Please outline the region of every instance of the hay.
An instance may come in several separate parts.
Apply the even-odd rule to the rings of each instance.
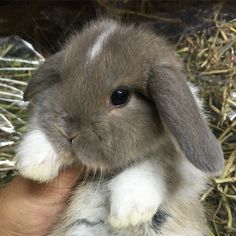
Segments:
[[[228,22],[219,20],[216,14],[213,20],[214,25],[212,28],[200,33],[187,35],[182,38],[178,44],[176,52],[179,56],[183,57],[186,63],[186,67],[188,74],[189,80],[198,85],[200,89],[200,94],[204,99],[206,109],[209,116],[210,125],[213,131],[222,145],[225,156],[225,168],[220,177],[214,179],[208,190],[203,195],[201,199],[207,205],[206,209],[211,230],[208,235],[236,235],[236,141],[236,20]]]
[[[236,21],[226,22],[220,19],[216,11],[213,19],[208,19],[211,23],[213,27],[207,29],[202,32],[185,35],[179,41],[176,48],[176,54],[184,59],[189,80],[198,85],[200,89],[200,94],[204,101],[205,106],[209,115],[209,123],[214,133],[218,138],[222,145],[225,155],[225,168],[221,176],[214,179],[208,189],[202,196],[201,200],[206,206],[206,212],[209,222],[209,235],[236,235],[236,138]],[[32,73],[42,61],[42,57],[27,47],[21,46],[25,44],[18,38],[12,38],[1,42],[0,47],[0,183],[4,183],[10,180],[12,175],[14,175],[14,164],[13,160],[15,147],[21,136],[25,131],[25,125],[27,118],[26,107],[26,103],[22,102],[23,91]],[[110,5],[105,5],[104,1],[99,0],[98,3],[114,14],[125,14],[136,15],[170,22],[175,21],[179,19],[149,15],[143,11],[139,12],[122,10],[118,12]],[[11,60],[12,57],[16,59]]]
[[[26,130],[25,126],[27,118],[27,113],[26,111],[27,103],[23,101],[23,92],[32,73],[44,59],[31,47],[31,46],[21,39],[17,37],[8,37],[6,38],[0,38],[0,185],[10,180],[14,172],[14,162],[13,160],[17,143],[22,135]]]

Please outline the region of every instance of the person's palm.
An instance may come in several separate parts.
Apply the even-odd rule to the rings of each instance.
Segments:
[[[16,177],[0,191],[0,235],[9,236],[41,236],[45,235],[56,220],[58,215],[64,208],[70,195],[71,190],[76,184],[81,175],[81,171],[78,169],[69,169],[61,173],[53,182],[46,184],[39,184],[23,178],[19,176]]]

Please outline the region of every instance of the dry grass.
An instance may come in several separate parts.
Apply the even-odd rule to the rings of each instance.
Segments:
[[[213,131],[222,145],[225,156],[225,168],[220,177],[214,179],[207,192],[202,196],[202,200],[207,206],[207,213],[211,228],[209,235],[236,235],[236,20],[229,22],[220,21],[216,12],[215,18],[213,19],[214,25],[212,28],[198,34],[194,34],[185,36],[181,39],[177,46],[177,54],[184,58],[189,76],[189,80],[198,85],[200,89],[200,93],[204,99],[204,103],[210,118],[209,122]]]
[[[27,103],[23,101],[23,92],[27,83],[31,76],[32,72],[36,69],[43,59],[43,58],[27,46],[24,41],[17,37],[8,37],[10,38],[0,39],[0,184],[10,180],[14,169],[14,161],[12,161],[15,153],[15,147],[21,136],[26,130],[25,126],[27,118],[27,113],[26,111]]]
[[[206,211],[210,225],[209,236],[212,235],[218,236],[223,235],[236,235],[236,126],[236,21],[226,22],[220,19],[218,13],[216,12],[214,19],[208,19],[214,23],[211,28],[196,34],[189,34],[182,37],[178,43],[176,49],[176,53],[186,61],[186,68],[189,76],[189,80],[197,84],[200,89],[200,94],[204,101],[205,106],[209,114],[209,122],[213,131],[221,143],[225,154],[225,168],[221,176],[213,180],[209,188],[202,196],[202,201],[206,206]],[[14,156],[15,146],[23,133],[25,132],[25,125],[27,118],[26,103],[22,102],[23,91],[32,73],[43,59],[28,49],[19,47],[19,39],[7,41],[0,44],[0,175],[1,183],[8,182],[14,172],[14,162],[11,162]],[[21,56],[13,60],[5,59],[9,56],[19,55],[20,51]],[[127,12],[118,12],[118,14],[137,14],[133,11]],[[138,14],[146,17],[146,13],[142,12]],[[108,10],[116,11],[110,5]],[[97,1],[102,5],[105,1]]]

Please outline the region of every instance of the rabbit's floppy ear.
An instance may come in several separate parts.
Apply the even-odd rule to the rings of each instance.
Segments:
[[[27,86],[24,93],[24,100],[27,101],[33,98],[34,95],[39,92],[51,85],[53,84],[60,79],[58,74],[58,70],[60,66],[60,63],[62,63],[62,54],[63,52],[61,51],[48,58],[39,68],[35,73],[30,81]]]
[[[209,128],[204,116],[199,109],[197,104],[185,80],[185,77],[180,68],[170,65],[165,65],[160,68],[156,68],[152,70],[152,74],[149,79],[148,84],[148,91],[160,115],[162,121],[175,138],[177,141],[180,147],[190,162],[196,167],[205,172],[215,173],[221,171],[224,164],[223,159],[223,155],[221,147]]]

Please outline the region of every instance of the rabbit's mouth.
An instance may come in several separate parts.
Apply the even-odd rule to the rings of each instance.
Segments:
[[[80,148],[79,145],[77,145],[74,152],[75,157],[76,161],[77,161],[88,169],[89,169],[95,172],[97,171],[106,172],[110,172],[111,168],[112,169],[111,167],[102,153],[98,151],[92,150],[88,150],[83,147],[84,148]]]

